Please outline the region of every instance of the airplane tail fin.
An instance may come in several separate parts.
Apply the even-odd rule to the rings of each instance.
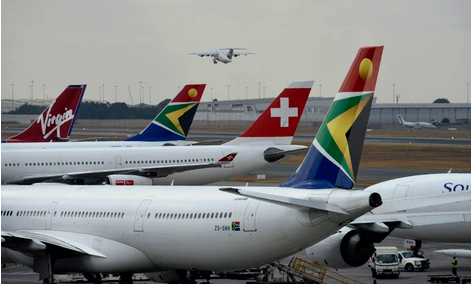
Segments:
[[[228,54],[228,58],[231,59],[232,59],[234,50],[233,48],[230,48]]]
[[[10,138],[6,139],[6,143],[25,142],[45,142],[66,141],[70,134],[84,93],[87,85],[69,85],[43,112],[26,130]]]
[[[404,125],[404,121],[401,115],[397,115],[398,120],[400,125]]]
[[[356,178],[372,102],[383,50],[383,46],[373,46],[360,48],[354,61],[320,128],[303,162],[294,174],[279,186],[285,187],[306,188],[310,189],[338,187],[348,189],[352,188]]]
[[[226,143],[228,145],[253,144],[280,144],[285,145],[290,144],[295,133],[314,81],[295,81],[290,84],[269,106],[248,129],[241,135],[233,140]]]
[[[190,84],[183,87],[183,88],[179,93],[154,119],[144,130],[135,136],[126,140],[128,141],[160,141],[185,140],[187,136],[205,88],[206,84]]]

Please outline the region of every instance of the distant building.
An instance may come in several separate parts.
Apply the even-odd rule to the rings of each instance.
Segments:
[[[462,123],[471,119],[471,104],[442,104],[438,103],[416,104],[377,104],[375,97],[374,99],[369,121],[370,124],[398,124],[397,115],[402,115],[407,121],[423,121],[428,122],[434,119],[441,122],[443,118],[448,118],[451,123]],[[240,100],[205,102],[201,102],[195,117],[195,121],[254,121],[268,106],[273,101],[273,97],[264,99]],[[334,98],[325,98],[315,97],[308,99],[300,121],[308,123],[319,123],[323,121],[328,110]]]

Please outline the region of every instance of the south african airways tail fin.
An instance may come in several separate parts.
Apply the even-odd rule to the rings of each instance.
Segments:
[[[279,186],[311,189],[328,188],[338,187],[348,189],[352,188],[355,182],[371,107],[383,50],[383,46],[373,46],[360,48],[354,61],[320,128],[303,162],[294,174]]]
[[[72,130],[79,107],[87,85],[69,85],[38,117],[27,129],[20,133],[1,142],[3,143],[32,142],[62,142],[67,141]]]
[[[166,141],[185,140],[187,136],[206,85],[204,84],[190,84],[183,87],[183,88],[179,93],[154,119],[142,132],[131,138],[127,139],[127,141]]]
[[[289,84],[282,92],[255,121],[243,134],[233,140],[226,143],[226,145],[257,144],[262,144],[287,145],[291,143],[311,90],[314,81],[296,81]]]

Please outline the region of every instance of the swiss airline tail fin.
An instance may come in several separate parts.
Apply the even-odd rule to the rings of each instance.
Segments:
[[[24,131],[10,138],[6,139],[5,143],[26,142],[44,142],[67,141],[70,134],[84,93],[87,85],[69,85],[56,100],[54,100],[32,124]]]
[[[290,144],[295,133],[314,81],[295,81],[290,84],[269,106],[248,129],[240,136],[233,140],[226,143],[230,145],[251,144],[280,144],[285,145]]]
[[[360,48],[354,61],[319,130],[303,162],[294,174],[280,186],[313,189],[338,187],[348,189],[352,188],[356,178],[372,102],[383,50],[383,46],[373,46]]]
[[[162,141],[185,140],[187,136],[206,85],[204,84],[191,84],[185,86],[179,93],[154,119],[142,132],[131,138],[127,139],[127,141]]]

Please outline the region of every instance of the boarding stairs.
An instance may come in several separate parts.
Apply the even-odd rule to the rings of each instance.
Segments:
[[[295,284],[299,284],[298,283],[295,278],[296,277],[303,279],[304,283],[313,284],[363,284],[363,283],[334,271],[325,268],[321,266],[306,260],[297,257],[293,257],[290,262],[288,266],[278,263],[272,263],[271,265],[276,267],[287,274]]]

